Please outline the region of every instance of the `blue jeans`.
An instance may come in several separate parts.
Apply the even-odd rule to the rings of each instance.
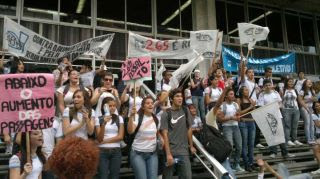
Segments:
[[[297,140],[297,136],[298,122],[300,117],[300,113],[299,109],[291,108],[293,109],[283,109],[282,111],[284,124],[284,129],[286,142],[290,141],[289,140],[293,141]]]
[[[104,179],[108,178],[109,179],[118,179],[120,170],[122,157],[120,148],[115,148],[113,149],[100,149],[100,156],[99,160],[98,173],[97,178]]]
[[[304,125],[305,135],[308,143],[315,140],[314,131],[314,121],[312,119],[312,114],[308,113],[308,111],[304,108],[299,109],[301,110],[301,115],[304,120]],[[312,108],[309,108],[310,111],[312,111]]]
[[[221,163],[224,168],[228,171],[229,175],[230,175],[234,178],[232,179],[236,179],[236,177],[231,167],[230,162],[228,157],[223,163]],[[223,176],[222,179],[230,179],[230,177],[228,176]]]
[[[256,133],[255,122],[253,121],[249,121],[245,122],[241,122],[239,123],[239,127],[241,132],[242,140],[242,156],[244,163],[246,167],[253,165],[253,160],[254,156],[253,151],[254,151],[255,133]]]
[[[306,173],[299,174],[290,176],[290,174],[287,168],[283,163],[279,163],[278,165],[278,169],[277,170],[280,176],[285,179],[312,179],[312,176],[310,174]]]
[[[156,179],[158,175],[158,156],[156,151],[154,152],[141,152],[131,149],[130,154],[131,165],[133,169],[134,173],[136,179]]]
[[[192,96],[192,101],[194,105],[195,105],[197,110],[197,114],[200,116],[201,120],[204,120],[205,118],[206,113],[205,115],[204,97],[202,96]]]
[[[242,140],[240,130],[238,126],[224,126],[222,127],[223,131],[223,135],[230,143],[234,148],[234,150],[232,156],[234,162],[233,165],[235,167],[240,164],[240,158],[242,146]]]
[[[283,144],[279,144],[280,148],[281,148],[281,152],[282,156],[287,156],[288,154],[287,148],[287,144],[285,143],[281,143]],[[270,146],[269,149],[271,154],[273,154],[277,155],[277,145],[273,146]]]
[[[192,177],[191,165],[190,161],[189,156],[173,156],[173,158],[178,160],[178,162],[171,166],[165,168],[163,172],[163,179],[172,179],[173,177],[174,171],[176,171],[176,172],[179,177],[179,179],[191,179]]]

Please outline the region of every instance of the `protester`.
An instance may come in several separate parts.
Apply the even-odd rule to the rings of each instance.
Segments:
[[[157,86],[156,88],[157,92],[160,92],[161,90],[165,90],[168,88],[165,86],[169,86],[170,78],[172,77],[172,73],[168,70],[165,70],[162,74],[163,79],[158,83],[157,82]]]
[[[222,123],[222,127],[223,135],[231,144],[231,146],[234,146],[233,157],[232,156],[233,163],[232,168],[237,171],[240,172],[244,171],[240,166],[240,159],[242,147],[242,142],[241,133],[239,128],[238,123],[240,120],[240,109],[238,105],[235,101],[235,97],[234,92],[232,89],[228,89],[230,90],[227,90],[225,100],[222,104],[220,108],[224,115],[224,116],[219,118],[219,123],[220,121]]]
[[[30,157],[31,161],[28,161],[27,152],[27,141],[26,137],[27,137],[26,133],[22,133],[21,139],[21,143],[20,147],[21,151],[19,153],[15,154],[10,158],[9,163],[10,175],[10,179],[14,179],[21,178],[29,179],[42,178],[42,172],[44,167],[43,167],[46,162],[46,159],[41,149],[42,148],[43,140],[42,132],[40,130],[37,130],[29,132],[30,140]]]
[[[95,117],[95,113],[91,106],[88,94],[85,90],[76,90],[73,95],[73,99],[74,107],[69,107],[65,108],[65,109],[62,116],[63,120],[63,133],[65,137],[71,136],[75,136],[80,137],[84,139],[88,139],[88,135],[92,135],[94,131]]]
[[[217,88],[218,82],[218,78],[214,76],[210,76],[209,78],[209,82],[212,84],[206,88],[205,89],[205,103],[207,107],[208,111],[210,111],[215,105],[217,101],[222,93],[222,89],[218,87]]]
[[[196,107],[192,104],[190,105],[188,105],[189,110],[192,117],[192,124],[191,129],[192,127],[193,134],[200,132],[200,129],[201,131],[203,125],[201,120],[199,116],[197,114]]]
[[[270,80],[264,80],[263,85],[263,90],[260,94],[257,103],[258,106],[264,106],[274,102],[278,102],[279,104],[279,106],[281,106],[282,100],[278,92],[276,92],[273,88],[272,84]],[[288,152],[286,143],[282,143],[281,145],[280,143],[281,153],[284,158],[290,157],[294,157],[294,155],[293,154],[289,154]],[[270,156],[272,158],[276,158],[277,152],[277,146],[272,146],[270,147],[269,147],[271,155],[270,153]],[[283,124],[284,122],[279,108],[278,114],[274,114],[282,118]]]
[[[140,86],[136,86],[135,91],[132,87],[131,91],[129,91],[130,89],[130,85],[127,85],[122,94],[120,100],[121,98],[121,104],[123,104],[127,102],[129,102],[129,112],[128,116],[130,116],[130,111],[131,113],[134,102],[135,100],[135,105],[137,112],[140,109],[143,98],[143,96],[142,91]]]
[[[248,114],[240,118],[239,126],[242,138],[242,157],[244,162],[245,168],[245,170],[251,172],[254,168],[253,164],[254,160],[253,162],[254,153],[253,155],[255,136],[256,130],[255,123],[250,114]],[[244,86],[240,88],[239,93],[239,98],[237,99],[237,103],[240,107],[240,115],[243,115],[249,112],[254,109],[255,109],[256,102],[249,98],[249,91],[247,87]]]
[[[170,107],[170,103],[168,99],[168,95],[169,95],[168,91],[163,90],[158,93],[156,102],[154,104],[154,114],[157,116],[158,120],[161,120],[161,116],[164,111]]]
[[[124,136],[124,122],[122,117],[115,114],[116,110],[116,101],[110,97],[105,97],[102,102],[102,115],[96,121],[97,139],[99,143],[100,155],[99,159],[98,174],[98,178],[104,179],[106,178],[115,179],[119,178],[120,169],[121,165],[122,158],[121,151],[121,146],[120,144]]]
[[[191,87],[191,83],[188,83],[188,86],[184,91],[185,104],[188,105],[193,104],[192,100],[191,89],[190,91]]]
[[[308,108],[299,95],[299,94],[294,88],[294,82],[293,78],[289,78],[285,83],[283,93],[280,93],[282,97],[283,105],[282,113],[283,115],[285,136],[287,144],[290,146],[300,145],[304,145],[299,141],[297,140],[298,120],[299,122],[300,116],[299,105],[303,107],[308,110]]]
[[[195,105],[197,110],[197,114],[200,116],[201,120],[204,120],[205,118],[205,113],[204,98],[203,94],[205,87],[203,79],[200,78],[200,72],[199,70],[195,70],[194,73],[194,78],[191,79],[191,89],[192,101],[194,105]]]
[[[105,65],[104,65],[105,63],[106,62],[102,61],[100,68],[94,71],[88,63],[86,63],[81,66],[80,73],[80,81],[84,87],[91,88],[93,88],[93,84],[95,75],[101,75],[105,69],[106,70],[107,70]]]
[[[159,124],[157,117],[153,114],[154,102],[152,97],[148,97],[144,98],[141,104],[141,107],[137,115],[135,106],[134,105],[130,114],[128,125],[128,133],[135,135],[134,139],[130,153],[130,159],[136,179],[152,179],[157,178],[158,174],[158,166],[157,143],[157,139]]]
[[[294,85],[296,90],[299,92],[302,90],[303,84],[305,80],[306,80],[304,76],[304,72],[300,71],[299,73],[298,71],[298,79],[296,80]]]
[[[274,84],[272,78],[272,68],[268,67],[267,66],[264,70],[264,77],[260,78],[258,84],[258,85],[261,89],[263,86],[263,82],[265,79],[269,79],[270,80],[272,85],[274,86]]]
[[[313,107],[313,102],[317,102],[317,98],[315,96],[315,91],[314,91],[312,82],[309,80],[305,80],[303,83],[301,90],[299,93],[299,94],[303,100],[307,107],[307,109],[305,108],[300,108],[301,115],[304,120],[304,130],[305,134],[308,144],[312,144],[311,145],[315,144],[314,127],[314,123],[312,119],[312,114],[313,110],[312,105]]]
[[[173,177],[174,168],[178,169],[177,170],[177,175],[181,178],[191,179],[192,177],[191,166],[189,156],[189,148],[191,153],[195,153],[196,150],[193,146],[192,136],[192,132],[191,125],[192,127],[191,115],[188,109],[182,106],[183,100],[183,92],[179,89],[174,89],[170,92],[169,96],[173,106],[163,113],[161,117],[161,132],[164,139],[164,143],[166,155],[166,167],[163,172],[163,177],[164,179]]]
[[[89,140],[85,140],[81,138],[77,137],[68,137],[57,144],[51,156],[48,161],[48,166],[49,170],[53,171],[56,176],[60,179],[92,179],[96,173],[99,160],[99,150],[95,143]]]
[[[55,81],[55,85],[57,89],[58,88],[64,84],[69,78],[69,73],[72,69],[72,65],[68,58],[67,57],[63,57],[59,59],[58,60],[58,67],[53,72]]]

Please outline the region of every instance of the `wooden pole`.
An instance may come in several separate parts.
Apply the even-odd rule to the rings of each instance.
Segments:
[[[30,139],[29,132],[26,132],[26,146],[27,158],[27,162],[30,163],[31,163],[30,147]]]
[[[259,110],[263,109],[263,108],[273,104],[278,102],[273,102],[271,103],[270,103],[259,108],[255,109],[251,111],[241,115],[240,118],[249,114],[251,114],[251,113],[256,111]]]
[[[134,99],[133,106],[136,107],[136,80],[134,80]]]

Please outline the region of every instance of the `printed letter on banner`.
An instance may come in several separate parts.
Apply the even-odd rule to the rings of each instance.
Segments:
[[[12,133],[29,131],[33,130],[44,129],[52,127],[53,119],[55,114],[54,93],[54,79],[52,74],[43,74],[18,74],[0,75],[0,92],[1,96],[0,103],[1,108],[0,111],[0,133],[3,134],[3,132]]]
[[[150,80],[151,78],[151,57],[142,57],[138,58],[130,58],[124,61],[121,68],[122,72],[122,80],[124,81],[139,80],[137,79]]]

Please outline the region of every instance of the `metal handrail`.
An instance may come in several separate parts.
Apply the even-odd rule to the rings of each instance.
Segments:
[[[209,172],[215,179],[218,179],[222,177],[223,176],[229,176],[230,179],[234,179],[233,178],[223,166],[210,154],[205,150],[203,146],[194,135],[192,138],[193,139],[193,143],[198,150],[209,162],[213,167],[214,170],[212,171],[200,157],[199,155],[195,154],[195,155],[199,160],[201,163]],[[148,88],[148,86],[143,83],[141,87],[143,87],[143,89],[151,95],[154,100],[156,99],[156,95]]]

